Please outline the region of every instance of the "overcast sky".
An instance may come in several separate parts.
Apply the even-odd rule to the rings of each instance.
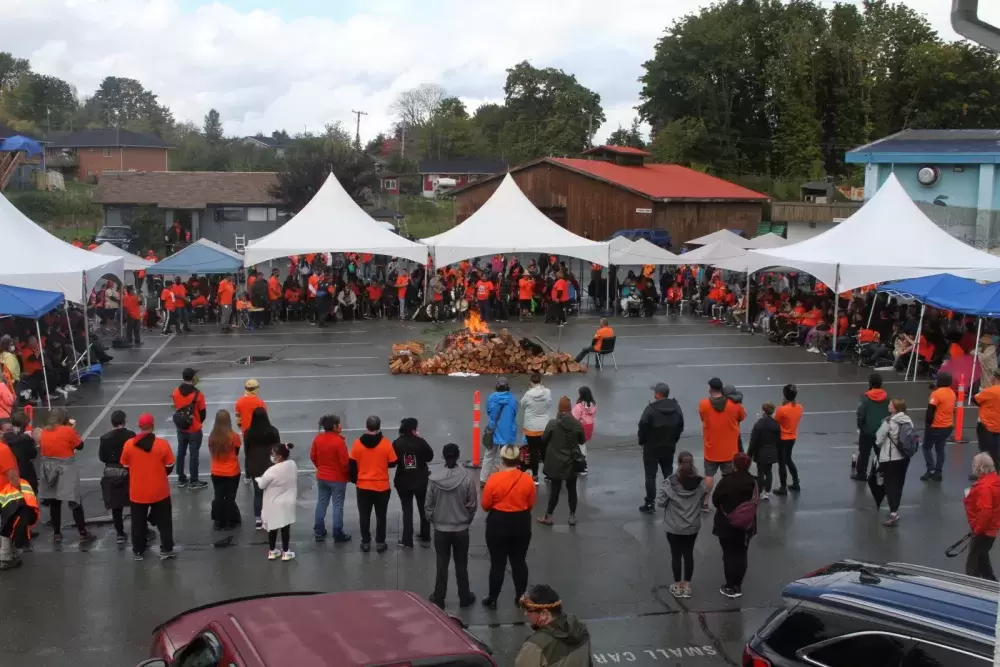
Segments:
[[[472,109],[486,101],[501,101],[506,68],[526,58],[538,67],[556,66],[576,75],[580,82],[600,94],[608,121],[596,135],[600,142],[620,124],[627,126],[635,114],[642,63],[651,57],[656,40],[674,19],[709,3],[702,0],[507,0],[480,1],[428,0],[39,0],[2,0],[4,38],[0,48],[30,59],[34,70],[64,78],[88,96],[107,74],[135,78],[159,95],[177,118],[200,123],[209,108],[219,109],[228,135],[246,135],[278,129],[320,131],[326,122],[340,121],[354,129],[353,109],[363,110],[361,133],[366,139],[391,126],[388,107],[398,92],[425,82],[437,82]],[[956,39],[947,19],[952,0],[908,0],[904,3],[925,14],[944,38]],[[980,16],[1000,26],[1000,6],[980,9]],[[989,0],[980,5],[1000,5]]]

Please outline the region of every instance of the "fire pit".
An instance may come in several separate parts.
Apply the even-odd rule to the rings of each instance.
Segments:
[[[476,312],[471,312],[463,328],[446,335],[430,357],[423,358],[426,348],[423,343],[412,341],[393,345],[389,367],[392,374],[446,375],[458,373],[481,374],[506,374],[535,373],[552,374],[572,372],[583,372],[584,368],[567,353],[545,353],[541,345],[527,338],[516,339],[507,329],[502,329],[499,333],[491,332]]]

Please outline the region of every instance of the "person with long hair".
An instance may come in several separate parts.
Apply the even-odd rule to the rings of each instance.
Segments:
[[[567,489],[569,504],[568,526],[576,525],[577,493],[576,480],[582,465],[583,457],[580,447],[585,441],[583,426],[571,415],[572,407],[568,397],[562,396],[559,401],[556,418],[550,421],[545,430],[542,437],[546,452],[545,464],[543,472],[550,481],[549,498],[545,514],[537,519],[538,523],[549,526],[553,525],[552,515],[558,503],[561,489],[564,482]]]
[[[775,407],[773,403],[767,402],[762,405],[760,417],[752,429],[749,446],[746,453],[756,465],[757,479],[760,491],[760,500],[769,500],[772,487],[772,466],[778,459],[781,429],[779,423],[774,419]]]
[[[89,542],[96,538],[87,529],[84,514],[80,489],[80,475],[76,460],[76,452],[83,449],[84,444],[65,408],[55,408],[50,413],[47,425],[41,431],[39,442],[41,454],[38,499],[49,506],[54,541],[62,542],[62,502],[68,502],[81,542]]]
[[[779,487],[773,493],[780,496],[787,495],[788,490],[798,492],[800,488],[798,470],[792,459],[792,451],[797,439],[797,429],[803,413],[803,406],[797,402],[797,386],[793,384],[786,384],[782,390],[784,401],[774,412],[774,419],[778,422],[780,429],[780,439],[778,445],[778,461]],[[790,471],[792,479],[791,484],[787,484],[787,476]]]
[[[733,472],[722,477],[712,493],[712,501],[716,508],[712,533],[718,537],[722,552],[725,583],[720,591],[724,596],[735,599],[742,596],[742,585],[748,564],[747,559],[749,543],[757,529],[756,506],[758,491],[756,480],[749,472],[750,459],[744,452],[738,452],[733,459]],[[731,513],[745,503],[752,503],[754,511],[753,520],[746,526],[735,525],[730,518]]]
[[[240,471],[238,452],[241,445],[241,438],[232,427],[232,418],[228,410],[217,411],[208,444],[211,460],[211,467],[210,471],[214,494],[211,510],[211,516],[215,530],[226,530],[240,525],[240,514],[236,501],[236,495],[239,489]]]
[[[670,588],[671,595],[678,598],[691,598],[691,583],[694,567],[693,555],[695,542],[701,527],[702,515],[701,507],[708,492],[707,486],[695,467],[693,455],[689,452],[683,451],[678,454],[676,471],[664,480],[657,494],[656,505],[665,509],[664,520],[667,540],[671,550],[672,571],[675,582]]]
[[[912,419],[906,414],[907,406],[903,398],[893,398],[889,405],[890,416],[885,419],[876,434],[876,444],[878,448],[878,474],[884,479],[885,495],[889,505],[890,514],[884,525],[893,528],[899,521],[899,507],[906,475],[910,459],[901,450],[900,436],[903,425],[913,428]]]
[[[295,552],[290,550],[290,526],[294,523],[297,494],[297,465],[289,458],[292,445],[279,443],[272,447],[269,455],[271,466],[264,471],[263,475],[254,478],[254,484],[263,490],[262,518],[265,528],[268,532],[268,541],[269,545],[268,560],[275,560],[279,558],[283,561],[289,561],[295,558]],[[276,550],[279,531],[281,538],[281,551]]]
[[[271,448],[281,442],[279,431],[270,422],[266,407],[256,407],[252,413],[250,423],[244,434],[244,451],[246,468],[245,472],[252,480],[261,477],[271,465],[270,456]],[[255,529],[263,530],[262,512],[263,502],[263,491],[254,480],[253,485],[253,508],[255,520]]]
[[[585,442],[580,448],[582,453],[585,458],[587,457],[587,443],[589,443],[593,436],[597,410],[597,405],[590,387],[583,386],[578,389],[578,397],[572,408],[572,416],[579,421],[584,430]],[[579,473],[586,476],[587,470],[583,470]]]
[[[392,443],[398,460],[394,477],[394,485],[399,495],[402,517],[402,534],[397,546],[413,548],[413,504],[415,499],[419,521],[418,540],[423,547],[431,546],[430,525],[425,514],[425,505],[429,474],[428,464],[434,457],[432,447],[419,435],[417,419],[410,417],[402,419],[399,429],[399,437]]]

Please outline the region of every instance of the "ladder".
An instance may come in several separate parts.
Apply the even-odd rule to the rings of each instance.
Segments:
[[[5,151],[0,153],[0,191],[2,191],[9,183],[17,166],[21,163],[23,156],[20,151],[13,151],[9,152]]]
[[[235,250],[240,253],[244,253],[246,248],[246,234],[235,234]]]

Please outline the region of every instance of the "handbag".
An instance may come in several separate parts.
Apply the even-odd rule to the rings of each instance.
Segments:
[[[959,555],[967,549],[973,535],[971,532],[961,538],[945,550],[946,557],[953,558]]]
[[[195,388],[192,400],[190,404],[176,410],[172,416],[172,420],[176,427],[181,430],[186,430],[192,427],[194,420],[194,415],[198,398],[200,392]]]
[[[492,449],[494,446],[494,439],[495,425],[492,429],[488,424],[484,431],[482,437],[482,444],[485,449]],[[503,404],[495,422],[498,424],[505,408],[507,404]]]

